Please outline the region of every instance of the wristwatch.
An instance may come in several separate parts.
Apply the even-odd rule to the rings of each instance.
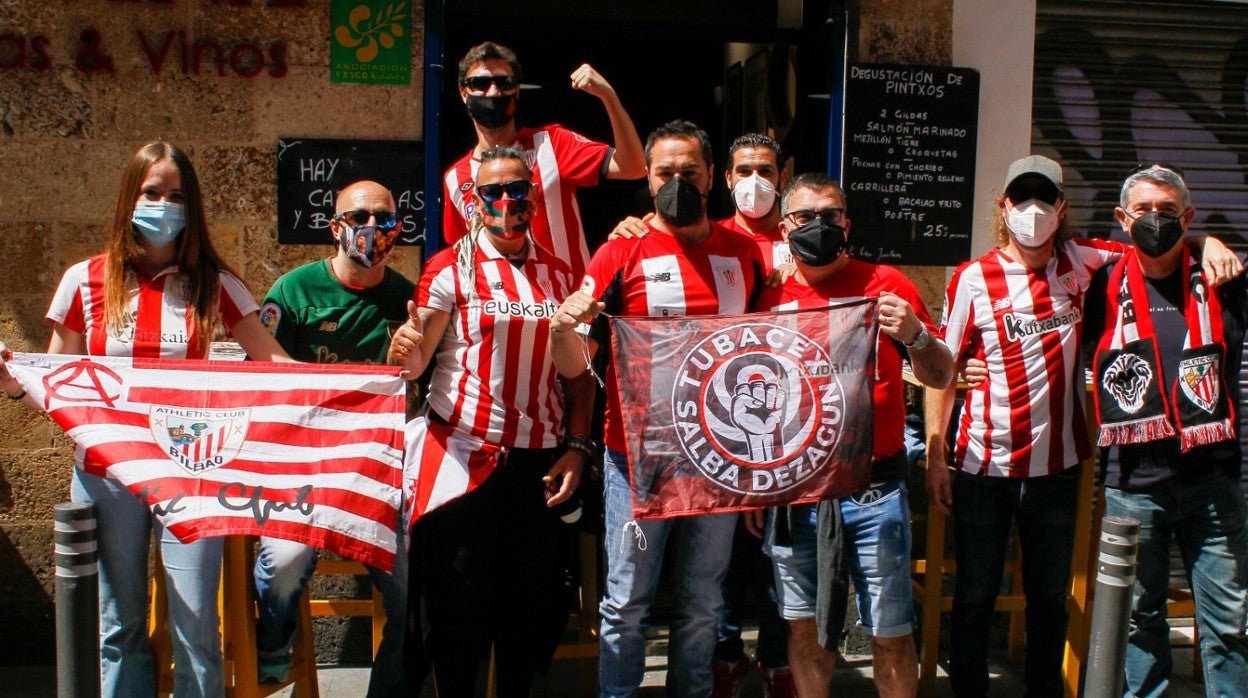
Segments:
[[[918,351],[924,349],[931,342],[932,336],[925,326],[921,326],[920,330],[911,342],[903,342],[903,346],[910,351]]]

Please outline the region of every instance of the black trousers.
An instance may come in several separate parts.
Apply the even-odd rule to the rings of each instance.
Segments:
[[[558,449],[510,449],[504,462],[478,488],[420,517],[413,529],[409,563],[409,603],[419,605],[422,627],[412,629],[423,634],[425,652],[431,662],[439,698],[472,696],[481,662],[494,647],[498,696],[529,696],[534,672],[546,670],[567,621],[569,608],[565,570],[574,531],[546,509],[543,478],[559,453]]]

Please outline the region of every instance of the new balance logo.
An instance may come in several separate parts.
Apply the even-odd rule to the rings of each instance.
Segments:
[[[663,282],[667,282],[671,281],[671,272],[659,272],[647,276],[648,280],[656,283]]]
[[[337,322],[333,321],[323,321],[319,327],[317,331],[324,332],[335,332],[337,328]]]

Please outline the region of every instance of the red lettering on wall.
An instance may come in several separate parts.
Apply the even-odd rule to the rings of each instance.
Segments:
[[[279,41],[269,45],[269,54],[272,64],[269,69],[269,75],[274,78],[282,78],[288,73],[288,67],[286,62],[287,48],[285,42]]]
[[[46,51],[51,42],[42,34],[28,38],[24,35],[11,33],[0,34],[0,70],[16,70],[27,69],[37,71],[42,71],[50,68],[50,59]]]
[[[192,49],[193,58],[192,63],[193,66],[192,71],[195,75],[201,74],[201,66],[203,62],[203,55],[211,51],[213,56],[212,59],[216,66],[218,76],[224,77],[225,73],[225,67],[222,58],[222,49],[216,42],[210,39],[200,39],[195,42]]]
[[[264,55],[260,47],[249,43],[241,43],[233,48],[230,52],[229,57],[230,68],[241,77],[253,78],[265,69]]]
[[[287,49],[284,41],[269,43],[266,63],[266,52],[261,44],[244,40],[231,45],[211,37],[196,39],[188,50],[185,33],[181,30],[167,32],[157,39],[148,37],[142,30],[136,30],[141,48],[153,72],[159,74],[165,67],[171,55],[177,55],[181,74],[201,75],[214,70],[218,76],[223,77],[227,74],[226,69],[240,77],[255,78],[266,71],[271,78],[283,78],[289,70],[286,60]]]
[[[158,73],[160,72],[171,48],[174,36],[174,32],[167,32],[164,36],[163,41],[158,52],[154,53],[147,40],[145,33],[140,29],[136,29],[136,33],[143,51],[148,60],[153,72]]]

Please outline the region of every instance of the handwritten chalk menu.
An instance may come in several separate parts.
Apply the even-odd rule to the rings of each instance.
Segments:
[[[893,264],[951,266],[969,259],[972,226],[979,84],[979,74],[972,69],[905,65],[852,64],[847,81],[842,185],[846,190],[851,219],[850,253],[863,260]]]
[[[396,200],[396,211],[403,227],[399,242],[407,245],[424,244],[425,202],[423,167],[423,143],[419,141],[402,141],[282,138],[278,140],[277,161],[278,217],[278,242],[289,244],[331,244],[329,222],[334,214],[336,193],[349,184],[362,179],[374,180],[389,188]]]

